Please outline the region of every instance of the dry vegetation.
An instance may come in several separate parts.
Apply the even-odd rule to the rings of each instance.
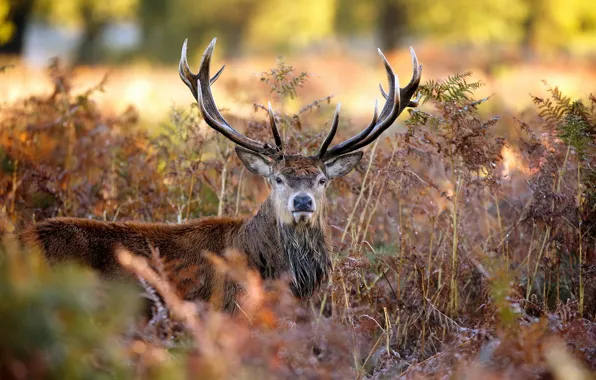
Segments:
[[[92,99],[103,84],[82,93],[72,92],[69,74],[55,64],[50,69],[54,93],[2,104],[0,126],[0,229],[7,233],[0,251],[0,378],[235,378],[441,378],[454,377],[587,379],[596,368],[596,104],[595,96],[573,101],[549,86],[549,98],[533,98],[535,106],[513,119],[484,118],[477,110],[491,99],[475,99],[474,92],[482,85],[461,74],[440,82],[428,81],[421,90],[425,106],[411,112],[405,133],[387,136],[369,150],[356,171],[335,183],[330,190],[330,220],[334,233],[333,277],[308,304],[295,301],[282,282],[264,283],[232,252],[215,264],[243,285],[240,314],[232,317],[213,310],[210,305],[182,302],[168,287],[168,268],[162,266],[157,249],[151,258],[132,257],[128,252],[119,252],[120,262],[138,277],[145,297],[152,303],[152,318],[145,318],[138,312],[141,296],[135,287],[103,281],[85,269],[70,266],[50,270],[36,252],[24,252],[10,233],[32,222],[61,215],[102,219],[180,222],[205,215],[250,213],[267,194],[266,184],[243,170],[229,143],[205,132],[195,108],[173,111],[158,137],[149,137],[132,108],[117,116],[103,114]],[[283,129],[290,150],[312,152],[322,138],[309,126],[329,119],[324,100],[303,109],[301,114],[282,114]],[[292,70],[281,64],[262,79],[283,99],[291,97],[307,77],[291,81]],[[267,124],[228,115],[255,137],[268,138]],[[515,139],[499,138],[494,130],[515,129]],[[254,110],[264,116],[258,104]]]

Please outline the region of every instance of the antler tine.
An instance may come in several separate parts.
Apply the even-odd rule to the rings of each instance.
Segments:
[[[268,106],[269,120],[272,131],[277,148],[279,151],[283,151],[283,142],[278,129],[277,124],[273,110],[271,104],[271,102],[268,102]]]
[[[331,143],[336,133],[338,127],[339,121],[339,116],[341,107],[341,103],[338,103],[333,118],[331,127],[317,155],[320,159],[323,157],[327,149]]]
[[[365,140],[368,136],[379,128],[391,113],[395,113],[399,108],[395,100],[399,98],[396,94],[398,87],[396,84],[396,77],[390,65],[380,50],[378,50],[384,63],[389,84],[390,92],[381,112],[380,116],[377,116],[377,105],[375,105],[375,114],[371,123],[366,129],[349,139],[334,146],[324,154],[323,158],[326,159],[355,150],[354,146],[360,142]]]
[[[317,156],[320,158],[324,158],[328,147],[332,141],[334,137],[337,130],[338,122],[337,118],[337,123],[333,124],[330,130],[321,147]],[[369,125],[354,138],[363,138],[370,133],[375,126],[377,122],[378,118],[378,100],[375,100],[375,104],[373,113],[373,117]],[[336,109],[336,117],[338,117],[339,109]],[[334,121],[336,120],[334,115]]]
[[[412,77],[410,81],[405,87],[400,90],[402,99],[408,99],[408,103],[404,104],[402,110],[408,107],[417,107],[421,95],[419,94],[415,100],[411,100],[411,98],[417,90],[419,86],[421,80],[422,64],[419,64],[414,48],[410,47],[410,51],[412,59],[413,72]]]
[[[181,59],[179,65],[179,74],[182,80],[189,88],[196,100],[198,97],[198,86],[197,88],[198,75],[192,73],[188,64],[187,59],[187,45],[188,39],[185,39],[182,49],[181,55]],[[225,64],[220,69],[210,80],[211,85],[216,81],[225,69]]]
[[[271,155],[275,154],[275,150],[267,144],[248,138],[230,126],[220,112],[216,105],[211,91],[210,82],[210,63],[216,42],[216,38],[214,38],[205,51],[202,58],[198,75],[199,94],[198,101],[201,110],[206,123],[232,141],[237,144],[253,151],[267,155]]]
[[[209,126],[236,144],[255,152],[270,156],[278,155],[279,143],[278,149],[274,148],[268,144],[248,138],[235,129],[224,119],[216,105],[211,92],[211,86],[220,76],[225,66],[220,69],[211,79],[210,76],[210,63],[212,55],[216,42],[215,37],[204,52],[198,74],[193,74],[188,66],[187,57],[187,39],[183,44],[179,69],[180,76],[184,83],[189,87],[199,106],[204,119]],[[279,135],[277,133],[276,142],[278,142]]]
[[[416,98],[417,99],[411,100],[409,101],[406,107],[417,107],[421,98],[421,93],[419,93]],[[382,94],[385,99],[387,99],[388,95],[387,94],[382,87],[381,83],[380,85],[379,83],[379,87]]]
[[[413,75],[411,80],[409,84],[404,88],[400,90],[402,98],[406,98],[410,90],[410,86],[415,86],[414,92],[418,87],[420,80],[422,65],[419,65],[414,50],[410,47],[412,57],[413,67]],[[415,100],[409,100],[407,104],[404,108],[411,107],[416,107],[419,105],[419,101],[421,97],[420,92]],[[379,88],[384,98],[387,99],[388,95],[384,90],[381,83],[379,83]]]
[[[197,84],[198,76],[192,73],[189,67],[187,59],[187,45],[188,39],[185,39],[182,48],[181,53],[181,57],[179,65],[179,74],[181,79],[189,88],[196,100],[198,95]]]
[[[382,95],[386,100],[388,97],[388,95],[384,90],[381,83],[379,83],[379,88]]]
[[[380,49],[378,51],[383,60],[389,84],[389,89],[386,93],[380,84],[381,93],[386,100],[379,116],[377,117],[375,106],[375,114],[371,123],[368,127],[357,135],[347,140],[332,147],[321,156],[324,160],[332,157],[359,149],[371,143],[383,133],[388,127],[392,125],[402,111],[407,107],[412,107],[417,105],[417,99],[412,102],[411,98],[418,88],[421,78],[422,65],[419,64],[413,49],[410,48],[412,57],[413,73],[411,80],[405,87],[400,89],[399,85],[399,81],[392,68]]]

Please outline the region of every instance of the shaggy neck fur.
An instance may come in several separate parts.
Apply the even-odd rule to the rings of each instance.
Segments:
[[[239,237],[242,241],[239,246],[247,252],[253,266],[258,268],[263,278],[278,278],[288,272],[291,278],[291,289],[295,296],[302,298],[309,298],[313,293],[327,277],[331,264],[328,254],[329,249],[325,222],[323,212],[319,212],[315,220],[307,224],[287,224],[278,220],[272,202],[269,198],[263,204],[257,214],[247,221]]]

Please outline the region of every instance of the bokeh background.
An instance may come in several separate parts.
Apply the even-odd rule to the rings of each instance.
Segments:
[[[176,67],[183,39],[189,38],[189,62],[197,68],[202,51],[213,37],[218,37],[215,64],[228,64],[219,88],[219,104],[243,116],[250,116],[252,103],[272,100],[267,87],[258,82],[259,73],[275,66],[278,54],[298,70],[317,75],[302,91],[299,103],[286,105],[295,109],[312,100],[333,94],[344,104],[343,109],[358,122],[366,122],[378,93],[377,82],[383,78],[377,47],[385,52],[404,82],[410,73],[409,46],[413,46],[424,66],[424,78],[441,79],[450,74],[472,71],[474,78],[487,84],[478,95],[495,95],[486,112],[504,113],[524,109],[532,102],[528,94],[539,95],[544,93],[543,79],[571,96],[585,95],[596,87],[596,7],[584,0],[507,0],[485,1],[451,0],[380,0],[368,1],[346,0],[223,0],[215,1],[169,0],[0,0],[0,53],[8,56],[3,63],[17,64],[15,70],[0,82],[0,92],[8,102],[27,94],[51,91],[50,79],[43,72],[53,56],[78,67],[74,86],[84,88],[109,74],[105,93],[95,98],[103,108],[120,112],[131,104],[138,108],[143,121],[154,121],[165,116],[173,106],[187,105],[193,100],[178,78]]]

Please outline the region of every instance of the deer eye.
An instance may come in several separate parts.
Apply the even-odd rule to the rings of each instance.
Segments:
[[[282,184],[283,182],[282,178],[278,176],[278,177],[275,178],[275,182],[278,184]]]
[[[323,185],[328,181],[324,178],[323,178],[319,180],[319,184],[322,185]]]

